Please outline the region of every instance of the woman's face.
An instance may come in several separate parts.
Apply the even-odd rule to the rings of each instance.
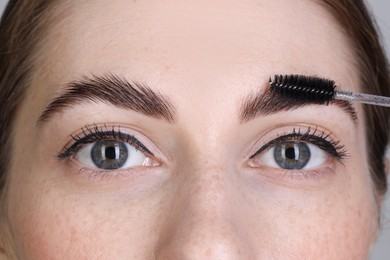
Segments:
[[[271,259],[363,259],[368,257],[370,247],[376,236],[378,213],[374,188],[369,176],[362,109],[354,104],[359,120],[354,120],[350,110],[334,103],[328,106],[308,104],[304,106],[281,110],[277,98],[271,97],[272,103],[257,102],[267,88],[269,78],[275,74],[294,74],[316,76],[332,79],[344,90],[358,91],[359,82],[350,45],[332,16],[315,1],[256,0],[136,1],[115,0],[111,1],[73,1],[53,12],[56,16],[37,56],[37,67],[15,123],[13,159],[9,173],[8,196],[9,240],[18,257],[28,259]]]

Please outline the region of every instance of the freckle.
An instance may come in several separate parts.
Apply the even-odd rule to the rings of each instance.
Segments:
[[[220,180],[221,182],[221,176],[216,174],[217,175],[213,175],[212,178],[214,180],[219,182]]]
[[[202,189],[202,185],[201,184],[197,184],[194,190],[195,192],[195,194],[197,194],[201,193]]]
[[[357,210],[357,214],[356,214],[358,219],[361,220],[362,218],[362,214],[360,210]]]

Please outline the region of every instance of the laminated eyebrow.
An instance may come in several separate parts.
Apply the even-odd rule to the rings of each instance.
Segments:
[[[276,92],[272,92],[269,86],[267,85],[264,90],[255,94],[250,95],[244,99],[240,111],[240,120],[242,124],[257,117],[265,115],[269,115],[279,113],[283,111],[288,111],[297,109],[311,105],[315,105],[323,107],[326,109],[327,106],[317,104],[309,99],[296,99],[277,94]],[[334,100],[328,105],[338,107],[345,113],[349,116],[355,125],[357,125],[358,119],[356,111],[350,102],[343,100]]]
[[[55,114],[73,106],[85,102],[103,102],[108,103],[120,108],[132,110],[150,117],[164,120],[170,123],[174,123],[175,119],[175,109],[172,103],[164,96],[154,91],[145,84],[134,82],[130,82],[123,78],[111,74],[103,77],[93,76],[91,79],[86,77],[82,80],[69,83],[62,94],[52,100],[41,115],[38,121],[38,126],[52,118]]]

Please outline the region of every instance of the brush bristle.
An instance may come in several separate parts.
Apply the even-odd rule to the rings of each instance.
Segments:
[[[298,75],[275,75],[273,79],[271,78],[269,83],[270,85],[271,91],[287,97],[302,101],[306,101],[312,103],[323,104],[327,104],[333,99],[335,91],[335,82],[331,80],[321,78]]]

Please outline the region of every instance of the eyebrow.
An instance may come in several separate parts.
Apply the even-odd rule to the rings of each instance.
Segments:
[[[240,114],[239,118],[241,123],[245,123],[257,117],[279,113],[283,111],[288,111],[293,110],[304,107],[310,105],[318,105],[317,103],[312,101],[308,99],[307,100],[297,99],[286,97],[282,95],[272,92],[270,88],[266,86],[266,90],[255,94],[249,95],[243,102],[240,109]],[[334,99],[326,105],[334,105],[342,109],[351,119],[356,126],[358,122],[357,112],[349,101],[341,100],[336,100]]]
[[[175,109],[171,102],[165,97],[159,93],[155,92],[145,84],[137,82],[130,82],[125,79],[115,75],[111,74],[101,77],[93,75],[92,77],[84,77],[81,81],[76,81],[66,84],[65,90],[49,104],[39,118],[38,125],[50,119],[56,114],[62,112],[68,108],[75,106],[88,101],[95,102],[101,102],[108,103],[120,108],[132,110],[150,117],[158,119],[162,119],[170,123],[174,123],[175,119]]]

